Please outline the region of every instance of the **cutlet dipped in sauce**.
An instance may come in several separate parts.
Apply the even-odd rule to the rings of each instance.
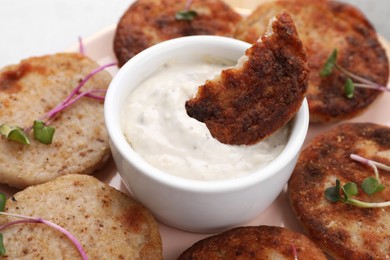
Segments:
[[[148,162],[157,168],[179,177],[201,180],[216,180],[233,178],[249,174],[254,170],[265,166],[271,161],[278,156],[285,146],[289,135],[289,126],[284,127],[264,141],[251,146],[239,145],[226,145],[212,137],[206,125],[188,116],[184,107],[185,102],[195,94],[199,85],[219,74],[221,70],[234,65],[232,62],[205,57],[194,60],[174,60],[164,66],[160,70],[137,87],[130,95],[123,113],[124,131],[127,138],[133,149],[138,153]]]
[[[159,169],[180,177],[201,180],[213,180],[228,179],[246,175],[264,167],[278,156],[285,146],[289,137],[289,121],[300,107],[307,89],[308,69],[304,52],[291,17],[285,12],[270,21],[270,31],[245,52],[234,68],[234,63],[211,58],[199,57],[192,60],[178,59],[165,64],[160,70],[142,83],[131,93],[123,114],[124,132],[133,149],[152,165]]]

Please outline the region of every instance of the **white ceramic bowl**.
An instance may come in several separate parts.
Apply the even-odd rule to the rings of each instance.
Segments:
[[[246,49],[250,47],[248,43],[228,38],[213,36],[191,36],[167,41],[156,45],[142,52],[134,57],[121,68],[114,78],[107,91],[104,112],[113,156],[118,171],[126,186],[138,200],[151,210],[158,220],[168,225],[184,230],[198,232],[215,232],[234,226],[242,224],[255,218],[275,200],[282,190],[290,177],[306,135],[309,121],[308,105],[305,99],[299,111],[292,120],[290,137],[286,146],[279,156],[266,167],[247,176],[228,180],[214,181],[199,181],[181,178],[162,172],[149,164],[135,152],[126,140],[122,129],[121,114],[130,92],[153,73],[168,60],[174,57],[184,58],[194,55],[210,55],[235,60],[242,56]]]

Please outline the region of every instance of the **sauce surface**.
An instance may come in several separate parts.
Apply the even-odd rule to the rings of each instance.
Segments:
[[[223,144],[212,137],[206,125],[188,116],[185,109],[185,102],[196,94],[199,85],[203,85],[207,79],[212,79],[219,74],[222,69],[233,66],[232,62],[213,59],[207,57],[203,59],[182,61],[174,60],[166,64],[153,75],[138,86],[129,96],[122,115],[123,130],[128,141],[134,150],[153,166],[170,174],[181,177],[198,180],[217,180],[228,179],[249,174],[256,169],[262,168],[279,155],[285,146],[289,135],[289,129],[288,125],[284,127],[265,140],[254,145],[248,146],[235,146]]]

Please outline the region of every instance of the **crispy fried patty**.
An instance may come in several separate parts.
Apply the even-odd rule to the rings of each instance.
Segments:
[[[318,1],[304,0],[289,1],[279,0],[260,5],[247,19],[243,20],[238,27],[235,37],[242,40],[252,43],[266,31],[269,19],[283,10],[288,11],[292,16],[305,49],[307,53],[310,72],[309,88],[307,97],[309,104],[311,122],[333,122],[354,117],[366,109],[382,92],[360,88],[355,90],[355,96],[349,100],[344,94],[344,85],[346,77],[336,70],[330,77],[321,77],[319,73],[328,56],[332,53],[333,49],[337,49],[339,53],[338,58],[338,63],[345,68],[360,76],[382,85],[387,85],[389,74],[388,60],[385,51],[378,40],[375,30],[370,23],[359,10],[349,4],[332,1],[316,0]]]
[[[322,252],[312,241],[302,234],[294,232],[282,227],[262,226],[248,226],[235,228],[199,241],[186,250],[179,256],[178,260],[203,259],[207,260],[226,259],[294,259],[294,255],[301,259],[308,259],[316,260],[327,259]]]
[[[201,0],[193,1],[189,9],[196,11],[197,15],[192,21],[175,20],[175,12],[185,10],[186,0],[138,0],[131,5],[121,18],[116,29],[114,40],[114,52],[121,66],[136,54],[145,49],[157,43],[174,38],[192,35],[206,35],[233,36],[236,25],[242,18],[230,7],[221,0]]]
[[[52,144],[46,145],[34,140],[32,132],[29,136],[31,144],[26,145],[0,138],[0,182],[16,187],[21,188],[45,182],[66,174],[89,174],[103,166],[110,156],[107,133],[104,126],[103,109],[103,102],[85,97],[80,100],[57,115],[51,123],[56,129]],[[83,78],[99,66],[96,62],[82,55],[75,53],[64,53],[31,58],[23,60],[19,64],[6,67],[0,71],[0,125],[5,124],[26,128],[65,99]],[[84,86],[81,91],[93,89],[107,89],[112,77],[106,72],[102,71],[92,77]]]
[[[16,194],[7,200],[6,212],[10,213],[42,218],[53,222],[69,231],[80,243],[90,259],[162,259],[162,244],[157,224],[149,210],[131,198],[115,189],[91,176],[83,175],[66,175],[44,184],[30,187]],[[4,243],[7,259],[81,259],[78,251],[66,236],[51,227],[41,224],[18,224],[0,230],[4,237]],[[0,225],[17,219],[13,217],[0,216]]]
[[[213,137],[226,144],[253,144],[267,137],[287,123],[299,109],[307,91],[309,70],[306,61],[306,55],[297,34],[296,29],[290,15],[285,12],[275,17],[270,26],[270,31],[248,49],[236,67],[224,70],[217,78],[207,81],[204,85],[200,86],[197,95],[185,103],[188,115],[206,124]]]
[[[356,154],[385,164],[390,165],[390,127],[369,123],[347,123],[337,127],[316,137],[301,154],[295,169],[288,183],[288,190],[292,206],[297,216],[310,238],[336,259],[386,259],[390,257],[390,208],[362,208],[338,202],[334,203],[330,202],[325,198],[324,193],[327,188],[335,185],[335,180],[339,179],[342,185],[354,181],[359,187],[359,195],[355,198],[369,202],[377,202],[390,201],[390,173],[380,170],[380,180],[386,186],[384,190],[371,196],[365,194],[360,186],[365,177],[374,176],[373,169],[351,159],[350,154]]]

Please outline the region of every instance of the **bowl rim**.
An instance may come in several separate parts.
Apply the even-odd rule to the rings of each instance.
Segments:
[[[290,122],[294,121],[290,127],[290,136],[285,147],[277,157],[263,168],[254,170],[249,174],[230,179],[216,180],[200,180],[188,179],[166,173],[150,164],[131,148],[124,135],[121,124],[121,115],[115,115],[121,109],[116,101],[117,93],[121,89],[123,75],[130,72],[128,70],[136,68],[138,63],[150,56],[161,56],[164,51],[169,52],[174,51],[177,46],[185,46],[188,48],[195,45],[220,44],[230,44],[232,48],[242,48],[242,55],[251,44],[235,39],[219,36],[205,36],[188,36],[169,40],[155,45],[139,53],[122,66],[112,80],[107,91],[104,106],[104,115],[106,127],[110,141],[110,145],[114,145],[117,151],[123,159],[128,161],[132,166],[150,178],[162,184],[177,189],[205,193],[217,193],[245,189],[252,186],[256,183],[266,180],[276,174],[295,159],[299,153],[307,134],[309,122],[309,110],[306,98],[303,101],[299,110]],[[123,174],[129,174],[119,172],[120,177]],[[113,115],[120,118],[115,120]]]

